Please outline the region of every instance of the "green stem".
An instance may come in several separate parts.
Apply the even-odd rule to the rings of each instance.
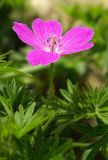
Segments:
[[[49,84],[48,97],[51,97],[53,95],[54,91],[54,86],[53,82],[54,76],[54,64],[52,62],[50,65],[49,79]]]
[[[52,62],[50,65],[49,78],[49,84],[48,95],[48,99],[46,103],[46,109],[48,107],[50,99],[53,95],[54,93],[54,86],[53,82],[54,76],[54,64]]]

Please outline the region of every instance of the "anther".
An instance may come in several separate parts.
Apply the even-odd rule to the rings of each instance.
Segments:
[[[49,43],[51,39],[52,38],[48,38],[47,41],[47,43]]]

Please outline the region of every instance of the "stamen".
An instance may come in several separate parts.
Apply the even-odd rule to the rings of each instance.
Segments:
[[[50,36],[47,40],[47,43],[49,43],[51,39]]]
[[[58,40],[57,38],[54,34],[52,37],[48,37],[46,41],[46,48],[45,46],[46,51],[50,52],[54,52],[59,53],[59,50],[62,45],[60,37]]]

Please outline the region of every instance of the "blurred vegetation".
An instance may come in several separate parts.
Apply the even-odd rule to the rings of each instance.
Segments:
[[[74,4],[70,5],[63,3],[58,5],[57,8],[53,9],[52,13],[44,16],[41,18],[47,19],[54,18],[55,13],[57,18],[61,21],[63,25],[64,31],[66,31],[73,26],[78,25],[85,25],[93,28],[95,32],[94,40],[95,46],[89,51],[83,53],[83,52],[72,55],[67,56],[62,58],[59,62],[55,64],[55,78],[56,88],[61,87],[66,87],[64,84],[66,78],[70,78],[73,83],[79,83],[80,85],[84,85],[89,82],[92,86],[99,86],[106,82],[107,85],[108,69],[107,71],[108,65],[107,61],[108,59],[107,49],[108,50],[107,44],[108,40],[108,20],[107,16],[108,14],[108,10],[103,7],[99,5],[86,5]],[[13,52],[8,58],[12,60],[13,62],[12,66],[17,68],[21,68],[21,70],[31,73],[35,75],[35,80],[30,78],[20,77],[17,76],[17,78],[20,82],[35,85],[37,89],[45,91],[48,84],[48,67],[44,68],[40,66],[35,68],[27,64],[25,60],[25,55],[29,52],[30,48],[24,44],[18,39],[16,35],[12,30],[13,21],[17,20],[21,22],[26,23],[31,27],[32,20],[35,18],[40,16],[38,12],[32,13],[31,10],[32,7],[29,7],[29,3],[26,1],[17,0],[13,2],[12,0],[6,1],[5,0],[0,2],[1,6],[0,10],[1,28],[0,33],[1,37],[0,42],[0,49],[3,53],[13,49]],[[5,75],[1,75],[1,79],[5,79],[7,77],[13,77],[13,74],[7,74]],[[58,81],[58,75],[61,76]],[[60,78],[62,81],[59,82]],[[63,70],[63,72],[60,71]]]
[[[99,5],[86,5],[80,6],[80,4],[65,5],[65,2],[55,7],[55,13],[53,10],[51,14],[41,18],[47,19],[54,18],[54,13],[56,14],[56,18],[60,20],[63,25],[64,31],[66,31],[73,26],[78,25],[85,25],[93,28],[95,32],[94,40],[95,46],[89,51],[83,53],[83,52],[72,55],[67,56],[62,58],[59,62],[55,64],[55,80],[56,88],[63,87],[65,88],[64,83],[66,78],[70,78],[73,83],[79,83],[80,85],[84,85],[88,82],[94,86],[99,86],[106,82],[107,85],[108,67],[108,56],[107,52],[108,48],[107,46],[108,38],[108,20],[107,16],[108,14],[108,10],[103,7]],[[40,66],[35,68],[27,64],[25,60],[25,55],[29,52],[30,48],[21,42],[13,31],[12,29],[13,21],[17,20],[21,22],[26,23],[31,27],[32,20],[36,17],[40,17],[39,12],[31,13],[32,7],[29,7],[29,3],[26,1],[17,0],[13,2],[10,0],[6,1],[4,0],[0,2],[1,6],[0,11],[1,26],[0,35],[1,35],[0,42],[0,49],[3,53],[13,49],[13,53],[7,58],[13,60],[13,64],[11,65],[24,71],[31,73],[35,75],[35,79],[27,78],[21,76],[17,76],[17,78],[20,82],[30,84],[34,87],[42,91],[46,91],[48,84],[48,67],[44,67],[44,68]],[[7,74],[5,75],[1,75],[1,79],[5,79],[7,77],[12,77],[12,74]],[[60,80],[59,75],[62,75]],[[63,70],[63,72],[60,71]]]
[[[108,8],[105,8],[101,5],[92,5],[85,4],[83,5],[75,3],[69,4],[64,1],[60,3],[53,2],[53,7],[46,13],[42,15],[39,13],[37,7],[34,11],[31,5],[32,1],[22,0],[0,0],[0,27],[1,25],[0,34],[1,38],[0,39],[0,160],[77,160],[94,160],[108,160],[108,86],[107,88],[108,82]],[[27,24],[31,27],[32,19],[39,17],[46,19],[56,18],[62,23],[64,32],[76,25],[84,25],[93,28],[95,32],[94,41],[95,45],[91,50],[63,57],[55,64],[55,75],[54,79],[55,87],[55,96],[51,98],[50,103],[47,109],[47,111],[45,106],[49,81],[49,66],[45,67],[40,66],[36,67],[32,67],[26,62],[25,57],[28,52],[31,48],[27,46],[18,39],[12,29],[13,21],[19,21]],[[66,78],[71,80],[71,82],[68,80],[66,84]],[[89,82],[89,87],[86,86]],[[63,89],[59,91],[60,88],[64,88]]]

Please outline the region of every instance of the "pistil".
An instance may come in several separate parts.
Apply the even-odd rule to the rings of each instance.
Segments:
[[[53,52],[54,52],[56,41],[56,36],[53,36],[52,39],[52,43],[50,47],[50,51]]]

